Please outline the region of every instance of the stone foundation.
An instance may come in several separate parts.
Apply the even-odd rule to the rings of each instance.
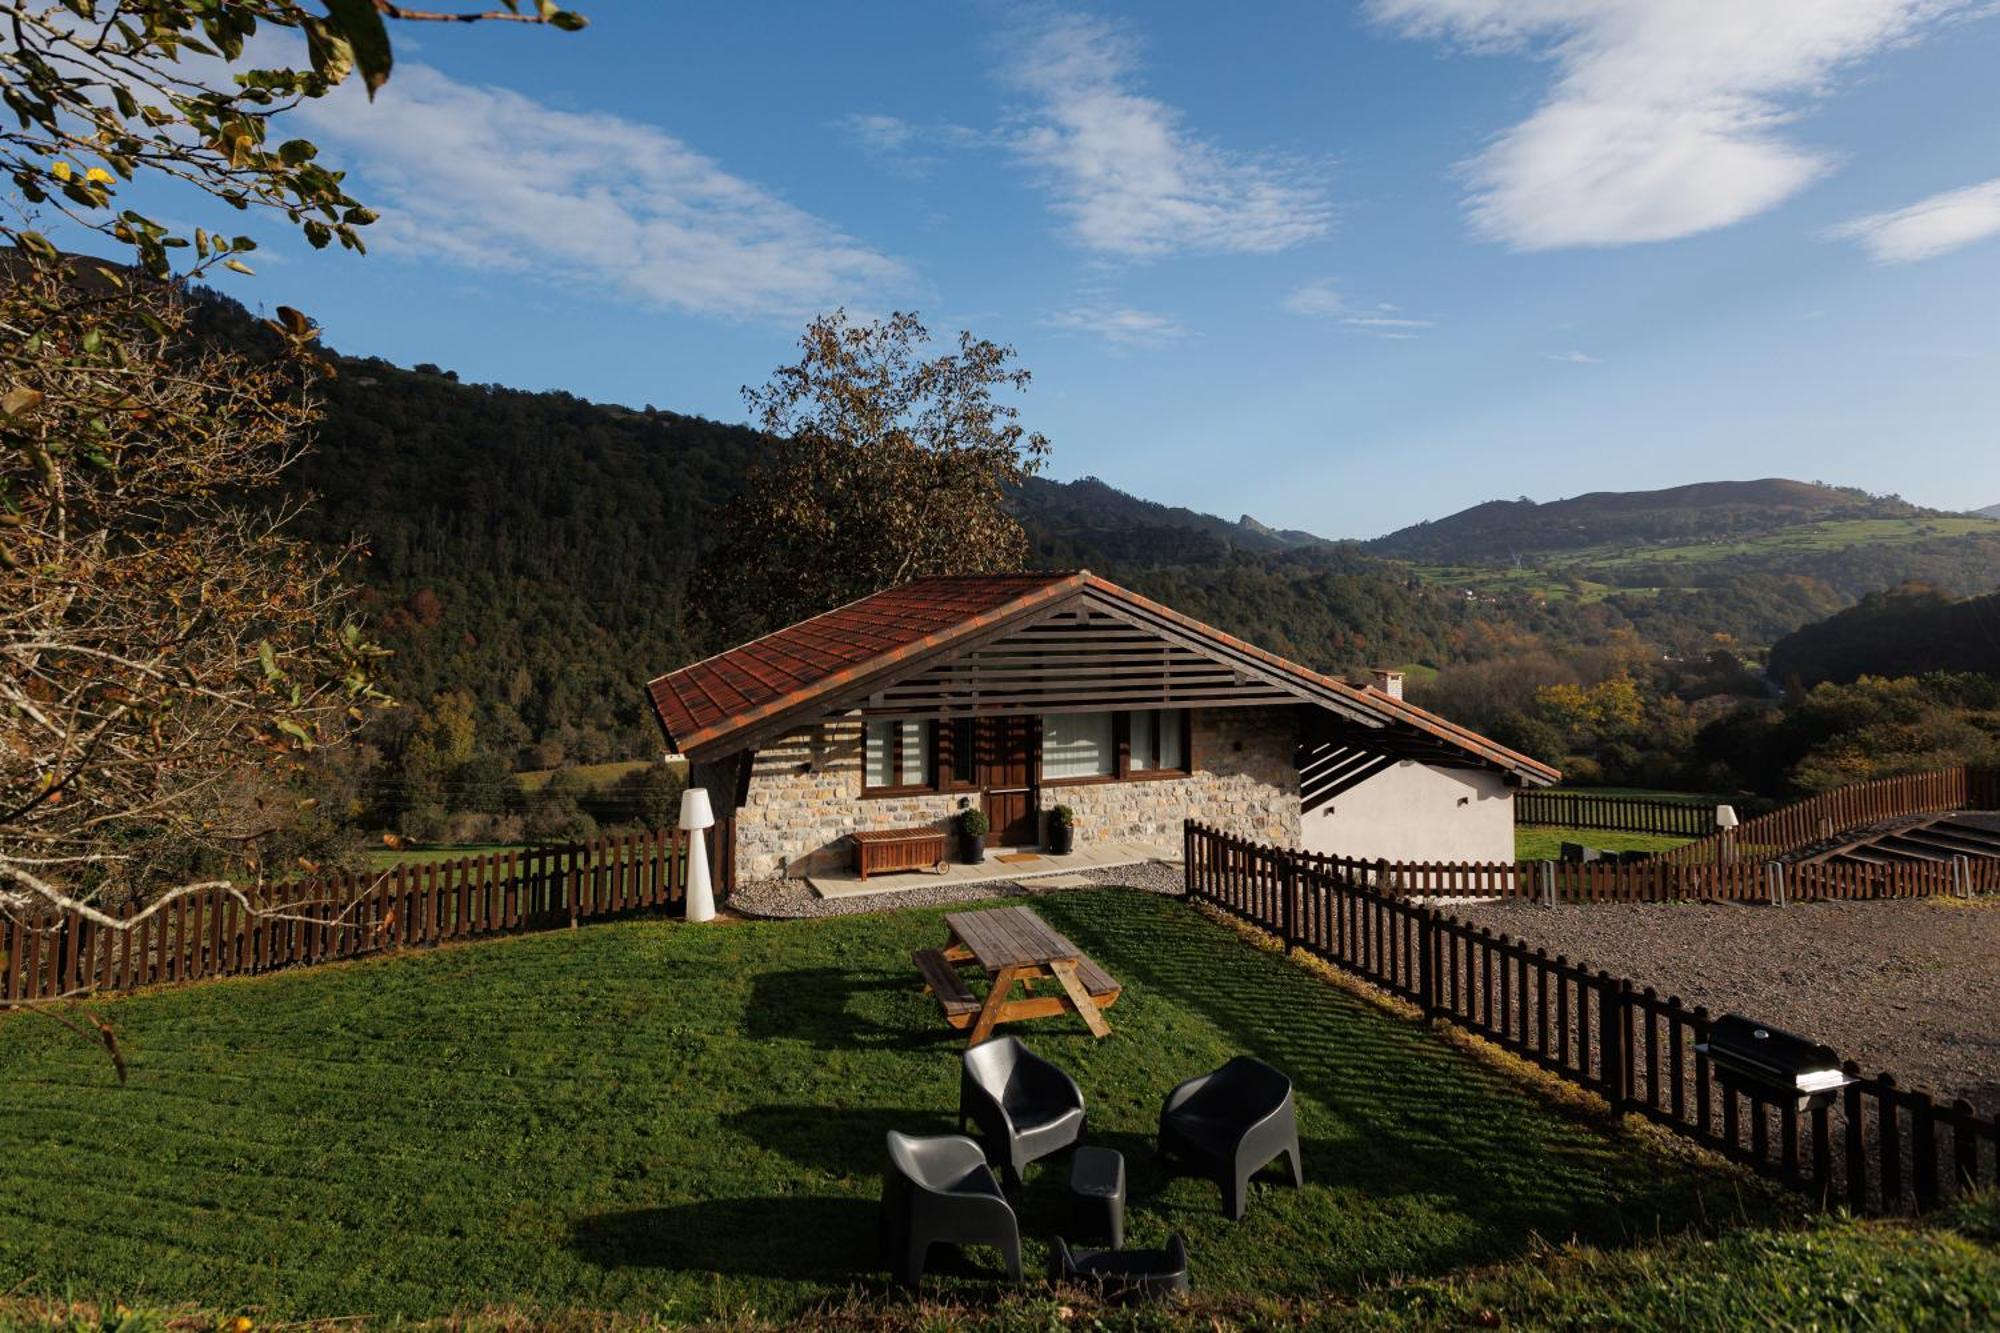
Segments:
[[[1295,846],[1300,830],[1299,780],[1294,758],[1295,722],[1291,708],[1197,709],[1191,721],[1192,775],[1181,778],[1096,783],[1041,789],[1041,809],[1065,803],[1076,813],[1076,842],[1140,840],[1179,844],[1183,819],[1191,817],[1247,837]],[[746,805],[737,815],[738,881],[821,873],[846,865],[852,855],[844,838],[853,831],[932,825],[946,830],[953,817],[979,799],[976,792],[869,798],[861,797],[862,725],[857,718],[801,729],[761,749],[754,758]],[[719,811],[726,809],[735,792],[723,790],[724,769],[733,788],[734,763],[727,761],[694,778],[709,783]]]

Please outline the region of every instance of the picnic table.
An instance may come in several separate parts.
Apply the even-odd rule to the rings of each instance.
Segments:
[[[1015,907],[947,914],[945,921],[950,935],[943,949],[919,950],[912,957],[930,993],[936,996],[951,1027],[970,1028],[969,1046],[985,1041],[998,1024],[1073,1012],[1100,1038],[1111,1034],[1101,1011],[1115,1002],[1123,988],[1077,946],[1029,908]],[[984,998],[974,994],[958,967],[974,963],[989,981]],[[1057,994],[1035,994],[1037,981],[1054,980]],[[1026,992],[1022,999],[1013,997],[1017,985]]]

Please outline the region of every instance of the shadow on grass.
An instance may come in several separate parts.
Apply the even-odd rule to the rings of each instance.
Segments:
[[[754,1040],[798,1040],[826,1050],[915,1050],[962,1045],[964,1037],[938,1020],[932,1025],[911,1025],[908,1000],[916,1000],[935,1017],[936,1004],[923,994],[921,980],[913,968],[906,974],[827,966],[760,973],[752,981],[745,1014],[745,1035]]]
[[[649,1268],[785,1279],[847,1282],[879,1272],[878,1205],[873,1198],[784,1197],[702,1201],[688,1204],[605,1213],[581,1219],[573,1227],[571,1245],[582,1259],[604,1269]]]
[[[721,1117],[721,1123],[759,1145],[813,1171],[854,1178],[879,1177],[887,1158],[886,1133],[891,1130],[917,1135],[957,1134],[955,1113],[951,1109],[861,1108],[773,1104],[753,1107]]]
[[[1474,1226],[1433,1256],[1452,1265],[1516,1254],[1531,1236],[1620,1246],[1691,1226],[1740,1221],[1746,1210],[1765,1218],[1779,1209],[1762,1190],[1740,1198],[1733,1180],[1697,1167],[1674,1163],[1544,1103],[1538,1096],[1416,1026],[1389,1016],[1275,955],[1258,950],[1217,927],[1190,928],[1188,904],[1135,893],[1104,892],[1047,899],[1038,909],[1130,987],[1148,989],[1213,1023],[1237,1048],[1268,1060],[1292,1076],[1300,1097],[1307,1186],[1349,1189],[1375,1199],[1401,1195],[1445,1198]],[[1134,1193],[1153,1185],[1156,1170],[1133,1170]],[[1151,1159],[1128,1152],[1128,1170]]]

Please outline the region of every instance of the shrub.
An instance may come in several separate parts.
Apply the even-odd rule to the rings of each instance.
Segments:
[[[959,817],[960,830],[967,836],[972,837],[982,836],[989,831],[990,822],[983,810],[977,807],[972,807],[965,810]]]

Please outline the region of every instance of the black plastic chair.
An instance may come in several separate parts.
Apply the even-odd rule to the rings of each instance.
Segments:
[[[1245,1210],[1249,1180],[1257,1171],[1281,1155],[1287,1158],[1293,1188],[1302,1186],[1302,1169],[1291,1080],[1280,1071],[1254,1058],[1238,1055],[1216,1071],[1183,1082],[1165,1099],[1160,1116],[1159,1151],[1170,1162],[1186,1162],[1216,1180],[1222,1191],[1224,1213],[1232,1220],[1240,1220]]]
[[[891,1131],[886,1136],[889,1164],[885,1173],[881,1207],[882,1238],[891,1273],[898,1282],[914,1286],[921,1280],[930,1247],[937,1243],[991,1245],[1001,1250],[1011,1280],[1023,1280],[1017,1220],[976,1141],[961,1135],[918,1137]]]
[[[999,1037],[967,1049],[963,1054],[959,1117],[961,1129],[970,1118],[987,1147],[988,1160],[1005,1169],[1008,1179],[1018,1187],[1027,1164],[1080,1141],[1085,1121],[1085,1101],[1075,1081],[1055,1065],[1033,1053],[1015,1037]]]
[[[1114,1251],[1072,1251],[1064,1239],[1056,1236],[1052,1241],[1050,1271],[1051,1281],[1090,1286],[1108,1300],[1162,1300],[1190,1290],[1187,1255],[1182,1235],[1174,1233],[1163,1248]]]

